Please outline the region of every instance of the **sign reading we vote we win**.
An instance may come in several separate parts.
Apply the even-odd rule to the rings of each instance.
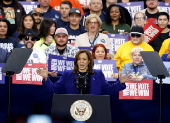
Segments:
[[[38,75],[36,71],[38,67],[39,68],[44,69],[46,65],[47,64],[39,63],[27,63],[24,67],[22,71],[20,71],[22,72],[18,74],[14,74],[12,79],[12,83],[15,84],[31,84],[38,85],[42,85],[42,78],[43,80],[42,76]]]
[[[74,66],[74,58],[62,56],[50,55],[49,54],[48,63],[48,71],[51,71],[49,72],[53,71],[57,71],[58,74],[62,74],[64,71],[65,70],[73,70]]]
[[[119,99],[127,99],[142,100],[152,100],[153,96],[153,80],[151,79],[143,79],[142,81],[138,82],[130,81],[125,83],[126,85],[126,89],[123,90],[119,92]]]

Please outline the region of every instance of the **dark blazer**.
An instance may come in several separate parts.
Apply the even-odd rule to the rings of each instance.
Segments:
[[[92,75],[90,75],[90,84],[91,82],[90,94],[97,95],[107,95],[114,94],[126,88],[125,84],[122,84],[118,81],[113,84],[108,84],[108,83],[105,79],[104,75],[101,70],[94,70],[95,73]],[[50,79],[48,77],[47,81],[43,80],[43,85],[49,89],[52,93],[65,94],[78,94],[78,91],[75,85],[75,77],[78,75],[73,73],[73,70],[66,70],[68,71],[64,71],[62,77],[57,81],[53,83],[52,83]]]

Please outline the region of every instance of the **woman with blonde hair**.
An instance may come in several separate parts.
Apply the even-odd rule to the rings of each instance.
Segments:
[[[132,25],[138,25],[143,27],[146,23],[146,17],[145,13],[140,12],[136,12],[138,13],[135,13],[133,22],[134,24]]]
[[[103,44],[108,50],[109,48],[109,52],[113,51],[111,49],[110,41],[109,37],[105,34],[99,33],[100,28],[102,24],[102,22],[98,15],[94,14],[89,14],[91,15],[87,16],[85,24],[85,28],[87,31],[87,32],[82,34],[78,36],[77,37],[75,42],[75,46],[78,47],[94,47],[94,45],[99,44]]]
[[[151,75],[147,67],[144,62],[140,53],[140,51],[144,51],[143,50],[141,47],[137,46],[138,47],[134,47],[131,51],[131,56],[133,60],[133,62],[129,63],[125,63],[123,68],[122,71],[122,75],[126,75],[127,73],[131,73],[132,77],[133,75],[132,80],[135,81],[141,81],[143,79],[157,79]]]

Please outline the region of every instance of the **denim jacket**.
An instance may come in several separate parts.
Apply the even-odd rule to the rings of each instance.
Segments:
[[[138,67],[139,76],[140,75],[144,76],[143,77],[143,79],[156,79],[156,77],[153,77],[150,73],[147,67],[143,61],[142,61]],[[133,75],[134,71],[133,62],[129,63],[125,63],[123,68],[122,71],[122,75],[127,75],[125,74],[132,73]]]

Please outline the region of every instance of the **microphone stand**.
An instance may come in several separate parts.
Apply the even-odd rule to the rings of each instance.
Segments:
[[[11,89],[12,79],[12,75],[14,75],[14,72],[12,71],[8,71],[7,70],[6,75],[9,75],[9,81],[8,85],[9,83],[8,88],[9,89],[8,96],[8,112],[7,119],[7,123],[10,123],[11,122],[10,119],[11,121],[10,116],[11,100]]]

